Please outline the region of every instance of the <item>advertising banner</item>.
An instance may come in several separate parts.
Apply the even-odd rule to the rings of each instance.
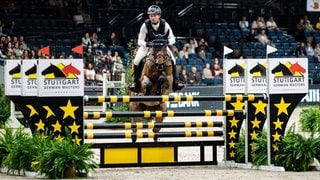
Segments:
[[[21,90],[21,95],[24,96],[37,96],[37,61],[38,60],[34,59],[22,60],[21,65],[21,81],[22,85]]]
[[[308,90],[308,62],[307,58],[274,58],[269,60],[268,68],[269,74],[269,92],[270,94],[297,93],[306,93]]]
[[[38,65],[38,96],[54,97],[59,96],[63,96],[67,97],[72,96],[84,96],[84,88],[83,59],[59,59],[41,60],[40,58]]]
[[[239,59],[226,59],[224,63],[224,93],[228,94],[235,93],[245,93],[245,75],[246,61]]]
[[[265,59],[246,59],[246,67],[247,65],[246,72],[247,77],[246,79],[247,89],[247,93],[267,93],[267,81],[266,76],[267,70],[267,60]]]
[[[15,60],[11,59],[5,61],[5,70],[4,74],[5,78],[5,95],[10,96],[20,96],[21,94],[21,60]]]

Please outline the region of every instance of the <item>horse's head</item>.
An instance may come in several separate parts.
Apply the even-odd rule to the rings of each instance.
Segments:
[[[45,75],[53,72],[53,67],[54,65],[50,63],[50,66],[49,66],[40,73],[43,75]]]
[[[159,51],[154,51],[154,61],[156,65],[158,70],[161,71],[163,71],[165,65],[169,60],[170,58],[167,52],[166,46],[163,46],[161,50]]]
[[[280,64],[273,69],[272,70],[271,72],[274,73],[278,72],[283,71],[286,69],[286,66],[280,62],[278,63]]]
[[[75,67],[71,64],[73,63],[68,64],[70,65],[65,66],[62,70],[65,74],[73,74],[80,75],[80,70],[79,70]]]
[[[235,72],[239,73],[243,73],[244,71],[243,67],[238,64],[234,64],[236,65],[232,67],[228,72],[228,74],[237,73]]]
[[[16,73],[20,73],[21,67],[20,63],[19,65],[18,63],[17,66],[16,66],[8,72],[10,73],[8,74],[12,75]]]
[[[25,75],[28,75],[37,73],[37,66],[35,63],[32,67],[25,72]]]
[[[297,62],[291,65],[293,66],[290,67],[290,71],[294,74],[297,72],[301,73],[305,73],[306,71],[307,70],[303,67]]]

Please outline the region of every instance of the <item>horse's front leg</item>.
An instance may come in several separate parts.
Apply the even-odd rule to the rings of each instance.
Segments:
[[[148,77],[144,75],[142,78],[141,85],[141,92],[145,95],[149,95],[151,92],[152,87],[152,83]]]
[[[159,75],[157,88],[156,95],[162,95],[162,86],[165,80],[166,80],[164,76],[162,74],[160,77]]]
[[[163,89],[166,91],[161,94],[168,95],[169,95],[172,89],[173,80],[173,76],[169,75],[166,76],[167,83],[164,84],[166,85]]]

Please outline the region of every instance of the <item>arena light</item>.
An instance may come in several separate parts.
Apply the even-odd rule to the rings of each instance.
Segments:
[[[111,19],[108,23],[110,25],[114,24],[117,20],[119,18],[120,14],[118,14],[118,15]]]
[[[144,13],[141,13],[139,14],[134,18],[130,21],[129,20],[128,24],[133,24],[137,22],[143,18]]]
[[[187,13],[192,9],[193,5],[193,3],[190,4],[182,10],[177,14],[180,18],[181,17]]]

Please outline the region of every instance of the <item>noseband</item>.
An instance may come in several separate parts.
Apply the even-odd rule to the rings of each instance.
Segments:
[[[167,62],[169,62],[169,58],[170,59],[168,54],[164,53],[158,53],[160,52],[156,53],[155,58],[155,63],[157,67],[158,71],[163,71],[164,68]],[[168,64],[167,66],[169,66]]]

